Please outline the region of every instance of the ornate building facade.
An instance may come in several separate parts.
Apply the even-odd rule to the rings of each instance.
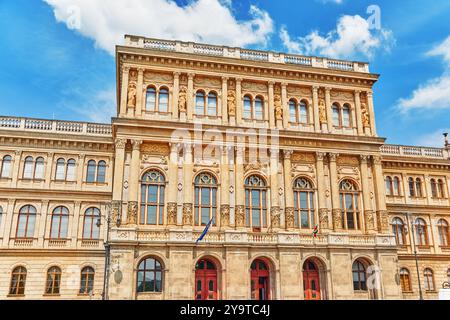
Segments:
[[[0,299],[143,299],[396,299],[435,298],[440,285],[450,277],[450,249],[449,238],[450,208],[449,191],[450,147],[432,148],[386,145],[376,132],[372,88],[379,76],[369,72],[369,64],[244,49],[125,36],[126,45],[117,47],[117,114],[111,125],[8,117],[0,117]],[[203,240],[197,242],[207,224],[211,226]]]

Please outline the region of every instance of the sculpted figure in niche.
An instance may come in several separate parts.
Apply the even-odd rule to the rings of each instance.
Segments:
[[[180,89],[179,95],[179,99],[178,104],[179,112],[186,112],[187,108],[186,91],[187,91],[186,87],[182,86]]]
[[[319,102],[319,119],[321,124],[326,123],[327,121],[326,111],[325,102],[323,99],[320,99]]]
[[[228,110],[229,116],[235,116],[236,110],[235,96],[235,92],[232,90],[228,90],[227,100],[228,104]]]
[[[136,86],[134,83],[130,83],[128,87],[128,101],[127,105],[130,107],[135,107],[136,105],[136,95],[137,91],[136,90]]]
[[[282,120],[283,116],[283,110],[282,106],[281,97],[279,94],[277,94],[274,96],[275,114],[276,120]]]
[[[368,113],[366,104],[364,103],[362,103],[361,106],[361,110],[363,126],[365,127],[369,127],[370,125],[370,118]]]

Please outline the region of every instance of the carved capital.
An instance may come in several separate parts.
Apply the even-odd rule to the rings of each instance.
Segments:
[[[338,158],[339,154],[335,153],[329,153],[328,155],[330,162],[336,162],[337,158]]]
[[[284,159],[291,159],[293,152],[293,150],[283,150],[283,153]]]
[[[142,140],[131,140],[132,150],[140,150],[140,148],[142,144]]]
[[[188,80],[192,81],[194,79],[195,75],[195,73],[188,73]]]
[[[372,160],[374,165],[381,165],[382,163],[382,158],[379,156],[372,156]]]
[[[181,72],[176,71],[174,72],[173,73],[174,78],[179,78],[179,77],[181,74]]]
[[[367,163],[369,156],[365,155],[360,155],[359,158],[361,163]]]
[[[320,87],[318,86],[313,86],[312,89],[313,93],[317,94]]]
[[[127,141],[126,139],[117,138],[115,141],[115,145],[116,149],[124,149]]]
[[[316,159],[320,161],[323,161],[326,155],[326,153],[320,152],[316,152]]]

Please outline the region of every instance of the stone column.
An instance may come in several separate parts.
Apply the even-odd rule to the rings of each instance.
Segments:
[[[377,136],[374,111],[373,96],[373,92],[368,90],[367,95],[368,110],[370,118],[371,132],[373,136]]]
[[[378,231],[384,233],[389,233],[389,221],[387,209],[386,204],[386,199],[384,178],[382,170],[382,162],[380,156],[372,156],[373,164],[373,175],[375,190],[375,196],[377,208],[377,213]],[[404,190],[405,196],[407,191],[408,190]]]
[[[325,186],[324,165],[324,161],[325,153],[317,152],[316,155],[316,160],[317,182],[318,201],[319,219],[319,224],[321,232],[329,230],[329,220],[328,209],[325,197]]]
[[[319,110],[318,101],[319,103],[318,91],[319,87],[317,86],[313,86],[312,90],[313,96],[313,115],[315,132],[321,132],[321,126],[320,121]]]
[[[48,152],[47,155],[45,171],[45,188],[48,189],[50,188],[50,184],[52,180],[52,170],[54,162],[54,153],[52,152]]]
[[[113,191],[113,200],[114,214],[117,221],[121,221],[122,217],[121,218],[122,205],[123,181],[124,177],[125,155],[125,148],[127,140],[125,139],[119,138],[115,140],[115,149],[114,168]]]
[[[174,79],[173,86],[172,105],[171,108],[172,114],[172,118],[174,119],[178,119],[179,114],[178,105],[179,89],[180,89],[179,81],[180,77],[180,72],[174,72],[173,75]]]
[[[235,174],[235,194],[236,198],[235,203],[235,224],[236,228],[245,228],[245,201],[244,178],[244,169],[243,165],[244,161],[244,151],[245,151],[244,147],[236,147]]]
[[[361,106],[361,102],[360,95],[361,91],[357,90],[354,92],[355,104],[355,111],[356,115],[357,131],[358,135],[362,135],[364,134],[364,130],[362,121]]]
[[[128,87],[129,79],[129,75],[130,67],[126,66],[124,66],[122,72],[121,93],[120,105],[119,110],[119,117],[123,117],[126,116],[127,110]]]
[[[10,238],[16,237],[16,230],[13,230],[12,226],[14,222],[15,210],[15,206],[16,200],[14,199],[8,199],[8,204],[2,220],[3,228],[4,231],[3,236],[3,246],[7,248]]]
[[[269,111],[269,128],[274,128],[276,125],[275,120],[274,101],[274,83],[273,81],[269,81],[268,84],[268,99],[269,107],[268,105]]]
[[[242,78],[236,78],[236,119],[237,125],[243,124],[242,123],[243,108],[242,105],[242,91],[241,86]]]
[[[331,88],[330,87],[326,87],[325,90],[325,105],[326,109],[327,121],[328,132],[330,132],[330,133],[334,131],[333,128],[332,109],[330,93],[331,92]]]
[[[295,228],[294,217],[294,206],[293,191],[292,170],[291,157],[294,151],[290,150],[283,150],[283,160],[284,182],[284,187],[285,209],[285,226],[287,230]]]
[[[138,73],[136,89],[136,109],[135,116],[137,117],[141,117],[142,115],[143,102],[144,90],[143,85],[144,69],[142,68],[138,68]]]
[[[278,192],[279,186],[278,180],[279,154],[279,149],[270,149],[270,181],[271,195],[270,218],[270,226],[275,229],[280,228],[280,215],[279,196]]]
[[[288,128],[289,124],[289,113],[287,97],[287,83],[283,83],[285,82],[281,83],[281,97],[283,112],[283,126],[286,130]]]
[[[18,182],[20,173],[20,166],[21,162],[22,152],[21,150],[15,150],[14,153],[13,163],[11,173],[11,179],[13,187],[17,187]]]
[[[138,197],[139,185],[140,163],[140,149],[142,142],[141,140],[131,140],[132,148],[132,152],[130,168],[129,195],[128,199],[127,220],[127,224],[133,225],[137,224],[138,220],[137,213],[138,215]]]
[[[339,192],[336,159],[337,161],[338,154],[329,153],[330,180],[331,191],[332,201],[332,208],[333,230],[338,231],[343,228],[342,221],[342,211],[340,207]]]
[[[177,225],[177,204],[178,182],[178,152],[179,144],[172,143],[170,146],[170,152],[168,170],[168,184],[167,188],[168,192],[167,203],[167,225]]]
[[[37,218],[38,219],[34,222],[37,227],[34,232],[36,233],[32,236],[36,238],[37,238],[38,246],[42,247],[44,243],[44,239],[47,238],[46,235],[46,226],[51,224],[51,217],[48,213],[49,201],[45,199],[46,200],[42,200],[40,213]],[[50,228],[47,228],[48,232],[48,238],[50,237],[49,232],[50,234]],[[47,221],[47,217],[48,219],[50,221]]]
[[[192,183],[193,175],[193,150],[192,152],[193,145],[188,143],[184,144],[184,157],[183,178],[184,176],[183,187],[184,200],[183,207],[183,216],[182,220],[183,226],[192,226],[194,221],[193,216],[193,181]]]
[[[222,102],[222,124],[228,124],[228,79],[227,77],[222,77]]]
[[[85,171],[86,173],[85,167],[86,155],[84,154],[79,154],[78,156],[78,160],[76,170],[76,180],[77,186],[79,189],[82,187],[83,181],[83,176]]]
[[[187,97],[187,114],[188,120],[192,120],[193,119],[194,101],[194,87],[193,82],[195,74],[189,72],[188,77]]]
[[[79,235],[77,233],[79,229],[80,225],[80,217],[82,217],[83,216],[81,212],[81,202],[79,201],[75,201],[71,224],[71,233],[70,237],[72,240],[71,247],[76,248],[77,244],[77,239]],[[112,221],[113,226],[115,223],[115,221]]]
[[[360,155],[360,159],[361,181],[362,193],[364,212],[363,210],[364,215],[365,227],[366,232],[371,233],[375,232],[375,224],[372,207],[370,197],[370,188],[368,172],[368,156],[364,155]]]
[[[229,166],[228,151],[228,147],[224,146],[221,149],[222,153],[221,154],[221,194],[220,199],[221,199],[220,203],[220,225],[221,229],[225,229],[230,226],[230,216],[229,181]]]

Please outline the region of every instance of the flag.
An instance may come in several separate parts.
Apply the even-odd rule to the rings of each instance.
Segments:
[[[207,224],[205,228],[200,236],[196,241],[196,244],[202,240],[207,233],[212,223],[213,219],[211,219]]]
[[[316,225],[313,230],[313,233],[312,234],[314,238],[317,237],[318,231],[318,225]]]

